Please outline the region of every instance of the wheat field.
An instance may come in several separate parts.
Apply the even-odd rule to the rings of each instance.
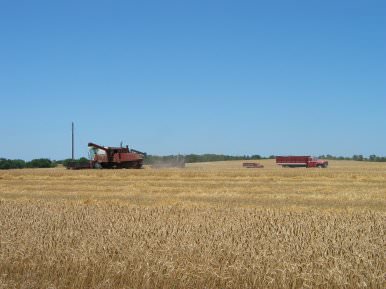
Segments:
[[[0,171],[0,288],[267,288],[386,288],[386,164],[348,161],[331,161],[329,169],[284,169],[276,166],[272,160],[263,160],[264,169],[243,169],[240,161],[190,164],[184,169],[100,170],[69,171],[62,168],[50,169],[32,169]]]

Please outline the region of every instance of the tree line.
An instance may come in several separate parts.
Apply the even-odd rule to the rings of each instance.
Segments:
[[[261,155],[251,155],[233,156],[229,155],[209,154],[189,154],[187,155],[169,155],[165,156],[151,155],[147,155],[144,160],[144,164],[152,164],[162,162],[170,162],[178,160],[184,159],[186,163],[209,162],[221,161],[236,160],[247,160],[262,159]]]
[[[168,155],[166,156],[150,155],[145,156],[144,164],[151,165],[160,162],[169,162],[184,159],[186,163],[209,162],[236,160],[248,160],[271,159],[276,158],[273,155],[265,157],[257,154],[251,155],[245,155],[235,156],[219,154],[190,154],[186,155]],[[70,159],[60,160],[55,161],[45,158],[34,159],[30,161],[26,161],[18,159],[10,159],[0,158],[0,170],[9,169],[36,168],[52,168],[61,165],[65,166],[70,162],[74,162]],[[320,159],[335,160],[350,160],[359,161],[382,162],[386,162],[386,156],[378,156],[373,154],[367,157],[360,155],[354,155],[351,157],[335,156],[328,154],[319,156]],[[87,158],[82,157],[74,161],[80,164],[90,162]]]
[[[34,159],[30,161],[26,161],[18,159],[10,159],[0,158],[0,169],[12,169],[33,168],[51,168],[56,166],[56,163],[46,158]]]
[[[319,156],[320,159],[335,160],[348,160],[361,161],[380,162],[386,162],[386,157],[384,156],[378,156],[374,154],[373,154],[368,157],[366,157],[362,155],[353,155],[352,157],[334,156],[327,154],[328,155],[323,155]]]
[[[47,158],[44,158],[34,159],[30,161],[26,161],[19,159],[10,159],[0,158],[0,170],[3,169],[11,169],[34,168],[52,168],[56,167],[60,165],[66,166],[69,162],[74,162],[82,164],[83,163],[87,163],[90,161],[86,158],[82,157],[82,158],[74,160],[70,159],[61,160],[55,161],[57,160],[51,160]]]

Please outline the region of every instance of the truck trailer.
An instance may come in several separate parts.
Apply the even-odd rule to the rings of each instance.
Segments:
[[[327,168],[328,166],[328,161],[325,160],[321,160],[315,157],[307,156],[277,156],[276,159],[276,164],[285,167],[293,168],[297,167],[316,168]]]

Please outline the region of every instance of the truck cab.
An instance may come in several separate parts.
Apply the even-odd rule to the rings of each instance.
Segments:
[[[308,162],[308,166],[306,167],[312,167],[323,168],[327,168],[328,166],[328,161],[324,160],[321,160],[316,157],[312,157],[310,161]]]

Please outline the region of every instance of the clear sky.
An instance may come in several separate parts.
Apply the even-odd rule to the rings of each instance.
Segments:
[[[274,155],[281,154],[329,154],[349,156],[356,154],[386,155],[386,1],[380,0],[227,1],[202,0],[81,1],[0,0],[0,157],[28,159],[43,157],[61,159],[71,157],[71,120],[76,124],[76,157],[87,155],[87,142],[91,141],[105,145],[118,145],[122,141],[132,147],[152,154],[199,153],[248,154]]]

